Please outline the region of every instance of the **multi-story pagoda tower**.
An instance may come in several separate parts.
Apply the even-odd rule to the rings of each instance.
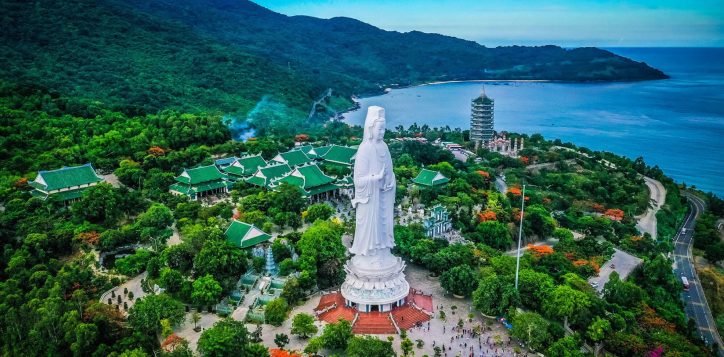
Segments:
[[[483,88],[480,96],[472,100],[471,107],[471,117],[470,140],[475,143],[475,148],[477,149],[482,145],[493,139],[494,135],[494,100],[487,96]]]

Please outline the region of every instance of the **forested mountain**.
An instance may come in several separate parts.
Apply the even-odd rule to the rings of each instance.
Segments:
[[[235,44],[251,52],[314,71],[324,79],[331,78],[343,80],[347,83],[353,78],[356,82],[355,91],[370,89],[369,85],[410,84],[434,80],[483,79],[543,79],[581,81],[594,80],[634,80],[664,78],[663,72],[596,48],[584,48],[566,50],[556,46],[487,48],[475,42],[442,35],[417,32],[402,33],[383,30],[351,18],[337,17],[328,20],[305,16],[287,16],[273,12],[250,1],[238,0],[189,0],[185,1],[161,0],[155,1],[129,0],[129,4],[144,12],[179,21],[220,40]]]
[[[65,96],[101,101],[105,106],[131,114],[155,113],[160,110],[169,108],[186,111],[248,112],[263,95],[269,95],[297,107],[307,107],[323,88],[314,82],[303,78],[298,74],[238,48],[203,36],[187,26],[148,15],[123,6],[121,1],[70,0],[64,1],[39,0],[35,1],[0,1],[0,15],[5,30],[0,32],[0,79],[14,85],[42,87]]]
[[[386,31],[350,18],[321,19],[303,16],[285,16],[244,0],[200,0],[170,1],[121,0],[17,1],[2,0],[0,4],[2,21],[8,31],[0,31],[0,78],[13,84],[40,86],[66,95],[95,100],[127,113],[150,113],[169,108],[187,111],[247,112],[265,95],[295,108],[307,110],[313,98],[330,86],[343,99],[351,94],[376,92],[387,86],[456,79],[544,79],[577,81],[600,80],[636,80],[666,78],[663,73],[648,66],[596,48],[566,50],[556,46],[487,48],[476,43],[446,36],[417,32],[403,33]]]

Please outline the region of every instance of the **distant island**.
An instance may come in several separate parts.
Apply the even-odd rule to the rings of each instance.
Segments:
[[[321,19],[304,16],[285,16],[248,1],[209,0],[167,1],[74,0],[61,2],[42,0],[31,5],[3,1],[2,5],[12,31],[4,31],[0,36],[2,43],[0,77],[4,87],[21,87],[25,91],[51,91],[53,95],[98,102],[127,114],[153,114],[165,108],[197,113],[235,113],[246,115],[265,97],[282,104],[292,111],[289,115],[299,120],[306,119],[310,104],[330,87],[335,95],[326,100],[325,110],[319,113],[320,120],[351,105],[350,95],[379,93],[386,88],[440,81],[489,79],[496,80],[625,81],[664,79],[668,75],[645,64],[596,48],[565,49],[555,46],[529,47],[518,46],[489,48],[475,42],[436,34],[386,31],[350,18]]]

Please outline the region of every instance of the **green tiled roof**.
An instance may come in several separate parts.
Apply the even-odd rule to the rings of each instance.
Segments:
[[[321,158],[330,150],[332,146],[330,145],[326,145],[328,146],[324,146],[315,148],[315,150],[317,154],[318,157]]]
[[[71,167],[64,167],[60,169],[48,171],[39,171],[35,180],[30,183],[31,186],[44,191],[50,191],[79,186],[103,181],[103,179],[96,174],[90,163],[84,165]]]
[[[202,192],[211,190],[226,187],[227,185],[226,181],[222,180],[218,180],[220,181],[215,181],[207,182],[197,185],[192,185],[192,190],[195,192]]]
[[[238,176],[244,176],[244,168],[240,167],[241,166],[236,166],[232,164],[232,165],[222,168],[223,171],[228,174]]]
[[[276,182],[275,185],[285,182],[301,189],[305,196],[311,196],[316,194],[338,189],[339,187],[334,183],[335,179],[329,176],[325,175],[317,165],[307,165],[296,169]]]
[[[38,190],[34,190],[30,191],[30,193],[33,197],[37,197],[43,199],[43,200],[47,199],[48,195]]]
[[[289,174],[280,179],[279,182],[286,182],[306,190],[331,183],[333,183],[335,179],[324,174],[317,165],[306,165],[308,166],[303,166],[296,169]]]
[[[305,187],[309,188],[322,185],[336,181],[335,179],[323,173],[320,168],[316,165],[309,165],[298,168],[297,170],[305,179]]]
[[[297,166],[302,165],[308,163],[312,161],[303,151],[299,150],[291,150],[286,152],[278,154],[275,158],[271,159],[274,161],[287,164],[290,166]]]
[[[76,190],[64,191],[52,194],[50,196],[51,199],[59,201],[65,201],[73,199],[81,198],[83,193],[86,189],[78,189]]]
[[[318,157],[318,155],[315,148],[311,145],[302,145],[295,148],[297,150],[303,151],[309,158],[314,158]]]
[[[257,176],[254,176],[244,179],[247,183],[252,184],[257,186],[266,187],[266,179],[262,177]]]
[[[190,186],[177,183],[170,185],[169,189],[183,194],[190,195],[191,195],[192,191],[190,188]]]
[[[305,196],[311,196],[322,193],[335,190],[339,188],[336,184],[330,183],[319,186],[314,187],[310,189],[305,192]]]
[[[342,178],[337,180],[336,184],[339,186],[343,187],[347,187],[354,186],[354,183],[353,178],[351,175],[347,175]]]
[[[30,192],[32,196],[40,198],[44,200],[48,199],[56,201],[65,201],[74,199],[81,198],[83,193],[87,188],[82,188],[80,189],[72,190],[53,193],[48,195],[38,190],[34,190]]]
[[[225,233],[227,241],[240,248],[247,248],[252,246],[270,240],[271,236],[253,225],[234,220],[227,229]]]
[[[233,163],[229,166],[223,169],[226,172],[234,175],[241,176],[249,176],[254,174],[259,167],[267,166],[267,162],[259,155],[255,155],[253,156],[248,156],[239,158]]]
[[[277,179],[292,171],[291,167],[286,164],[279,164],[275,165],[271,165],[263,167],[260,167],[254,175],[244,180],[247,182],[259,186],[266,187],[270,183],[272,179]]]
[[[194,185],[205,182],[218,180],[222,180],[226,178],[218,169],[215,165],[209,165],[207,166],[203,166],[190,169],[185,169],[183,173],[175,178],[176,181],[186,184]]]
[[[357,149],[349,147],[334,145],[332,145],[321,158],[326,161],[347,165],[351,165],[354,158],[357,152]]]
[[[295,186],[299,188],[304,189],[304,178],[290,175],[287,175],[275,182],[275,186],[280,184],[283,183],[287,183],[291,185]]]
[[[450,180],[439,172],[425,169],[422,169],[418,175],[418,176],[413,179],[414,183],[426,186],[430,186],[430,187],[447,183]]]

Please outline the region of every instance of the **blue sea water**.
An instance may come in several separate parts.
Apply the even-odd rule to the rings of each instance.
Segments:
[[[361,99],[361,110],[348,113],[345,117],[350,124],[362,124],[367,106],[378,105],[386,108],[388,128],[416,123],[433,127],[469,128],[470,100],[480,94],[483,84],[487,94],[495,100],[495,128],[499,131],[505,130],[530,134],[539,133],[550,139],[556,138],[595,150],[609,151],[632,158],[643,156],[648,165],[657,165],[678,182],[684,182],[724,198],[724,80],[724,48],[609,48],[612,52],[646,63],[665,72],[672,79],[640,82],[611,83],[500,82],[496,83],[469,82],[428,85],[394,90],[384,95]]]

